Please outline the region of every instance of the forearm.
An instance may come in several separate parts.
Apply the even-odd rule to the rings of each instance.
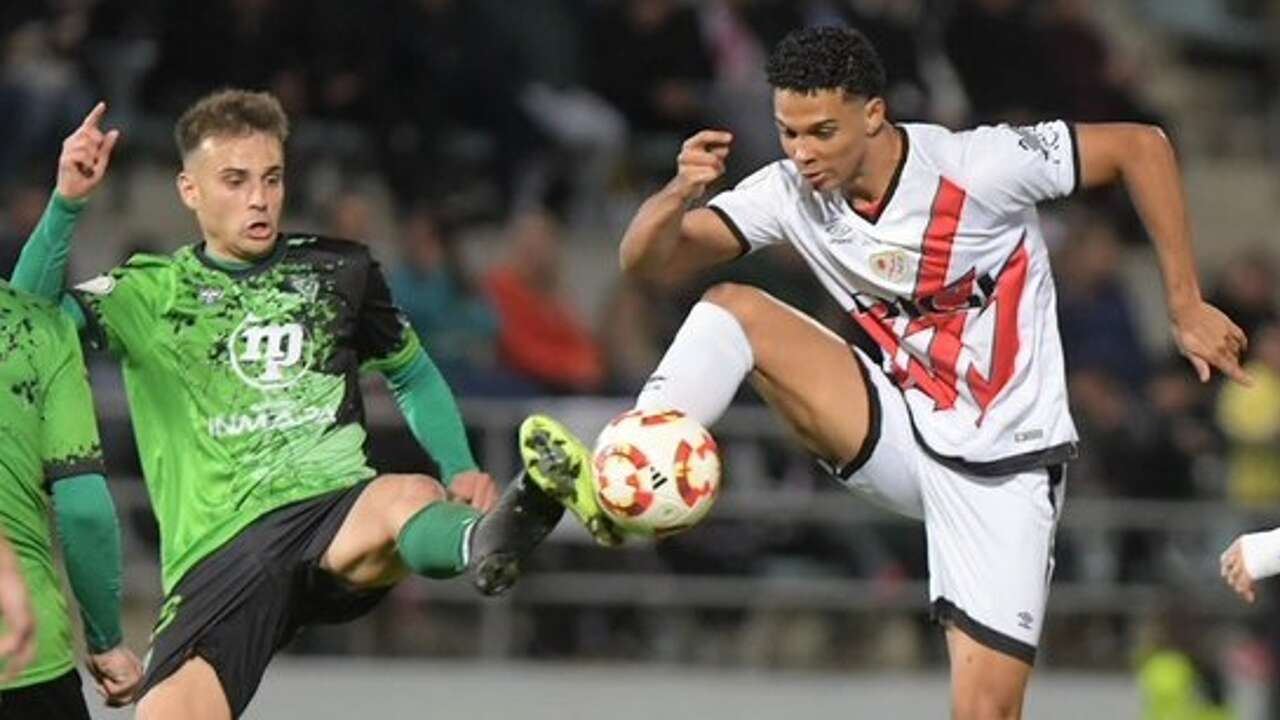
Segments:
[[[620,266],[623,271],[641,277],[653,276],[668,265],[675,254],[680,238],[681,224],[688,202],[675,180],[642,203],[624,234],[620,247]]]
[[[94,474],[66,478],[53,483],[54,511],[68,577],[83,619],[86,640],[91,652],[98,653],[117,647],[123,639],[120,619],[122,570],[120,535],[114,504],[102,476]]]
[[[441,480],[446,486],[456,474],[478,468],[471,452],[462,420],[455,400],[447,382],[425,351],[420,351],[409,364],[398,370],[387,374],[388,383],[412,433],[419,443],[440,464]]]
[[[15,287],[56,302],[64,290],[72,236],[80,214],[85,206],[85,202],[69,200],[54,191],[44,213],[25,245],[13,273],[11,284]]]
[[[1173,148],[1162,131],[1152,126],[1145,126],[1135,131],[1133,149],[1122,166],[1123,182],[1156,249],[1165,288],[1167,305],[1172,315],[1201,301],[1201,294],[1181,178]]]

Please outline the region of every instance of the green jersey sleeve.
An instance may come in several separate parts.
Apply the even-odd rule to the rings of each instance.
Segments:
[[[54,325],[55,336],[49,355],[51,370],[43,380],[41,411],[41,453],[46,485],[69,476],[104,472],[101,450],[91,394],[76,328],[70,319],[57,313]]]
[[[141,354],[149,347],[156,320],[172,298],[172,281],[166,270],[171,262],[168,258],[138,254],[121,266],[107,273],[75,286],[72,290],[72,295],[84,313],[86,321],[86,339],[94,349],[106,349],[118,357]]]
[[[357,324],[355,344],[362,370],[391,374],[406,368],[415,360],[422,348],[420,340],[411,327],[405,315],[394,302],[388,285],[378,263],[369,256],[367,274]]]

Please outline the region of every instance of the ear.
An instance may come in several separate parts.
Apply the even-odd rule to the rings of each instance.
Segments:
[[[880,97],[873,97],[865,102],[863,110],[864,112],[864,120],[867,136],[877,136],[887,124],[886,109],[886,105],[884,99]]]
[[[184,170],[178,174],[175,180],[178,193],[182,201],[187,208],[193,211],[197,210],[199,202],[199,191],[197,186],[192,177]]]

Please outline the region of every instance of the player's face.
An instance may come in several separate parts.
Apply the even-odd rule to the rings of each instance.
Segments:
[[[206,137],[185,159],[183,171],[178,175],[178,188],[183,201],[195,214],[205,240],[216,254],[243,260],[251,260],[270,253],[275,245],[284,198],[283,159],[283,144],[273,135],[255,132],[246,135]]]
[[[863,166],[869,138],[879,132],[884,123],[883,101],[877,98],[870,100],[848,96],[841,90],[820,91],[812,95],[777,89],[774,93],[775,118],[784,151],[815,190],[825,191],[850,185],[858,176]]]

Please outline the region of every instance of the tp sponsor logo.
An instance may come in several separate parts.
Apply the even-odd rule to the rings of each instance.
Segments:
[[[251,312],[232,334],[230,345],[230,362],[235,373],[248,385],[264,390],[276,390],[286,388],[295,383],[310,367],[311,357],[306,351],[307,336],[304,327],[297,323],[267,324]]]

